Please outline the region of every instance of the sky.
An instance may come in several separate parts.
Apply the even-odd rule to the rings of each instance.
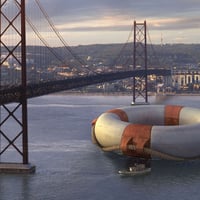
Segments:
[[[200,43],[200,0],[166,0],[168,1],[160,0],[38,0],[42,5],[59,32],[69,45],[73,46],[76,45],[95,44],[116,43],[125,43],[127,40],[133,25],[134,20],[139,23],[146,20],[149,39],[153,43],[158,44],[162,41],[164,44],[181,43]],[[31,14],[30,18],[35,22],[45,23],[41,27],[45,28],[46,24],[39,14]],[[35,0],[27,0],[27,13],[33,12],[33,7],[36,5]]]

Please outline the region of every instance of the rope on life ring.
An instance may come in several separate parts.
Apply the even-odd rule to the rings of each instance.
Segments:
[[[158,157],[165,159],[172,160],[177,160],[175,161],[179,160],[177,161],[190,160],[186,158],[185,159],[183,158],[177,157],[164,153],[148,148],[144,147],[143,150],[145,153]],[[121,150],[120,147],[120,145],[114,145],[116,146],[106,147],[100,148],[104,151],[107,152]],[[134,150],[137,148],[133,145],[128,145],[128,149],[130,150]],[[200,158],[200,157],[195,158],[198,159]]]

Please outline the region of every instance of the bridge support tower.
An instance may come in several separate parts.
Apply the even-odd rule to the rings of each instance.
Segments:
[[[18,85],[21,87],[20,97],[20,101],[12,104],[0,105],[0,172],[7,173],[30,173],[35,171],[35,167],[29,163],[28,152],[28,130],[27,109],[26,86],[26,36],[25,23],[26,25],[25,16],[25,0],[1,0],[0,11],[0,80],[0,91],[3,89]],[[17,77],[12,77],[13,72],[14,70],[16,75],[16,70],[19,72]],[[17,82],[15,84],[13,80]]]
[[[135,21],[134,21],[133,48],[133,70],[142,69],[144,70],[144,72],[143,76],[137,76],[133,77],[133,100],[131,104],[133,105],[138,104],[148,104],[147,77],[147,33],[146,35],[147,30],[146,25],[146,21],[145,21],[142,23],[138,23]]]

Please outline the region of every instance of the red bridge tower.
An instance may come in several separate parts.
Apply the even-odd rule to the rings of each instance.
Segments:
[[[35,167],[29,164],[28,153],[28,144],[27,111],[26,84],[26,31],[25,26],[26,22],[25,17],[25,0],[1,0],[0,11],[0,79],[0,93],[2,89],[3,89],[12,87],[13,83],[11,79],[13,80],[12,74],[8,73],[7,68],[17,68],[18,69],[21,82],[20,84],[21,90],[20,101],[13,104],[4,105],[0,105],[0,172],[33,172],[35,169]]]
[[[133,70],[142,69],[146,70],[144,71],[146,72],[142,75],[144,76],[137,77],[133,77],[133,98],[132,105],[139,104],[146,104],[148,103],[147,84],[147,36],[146,32],[147,30],[146,25],[146,21],[143,22],[145,23],[137,23],[135,20],[134,23],[134,30],[133,53]]]

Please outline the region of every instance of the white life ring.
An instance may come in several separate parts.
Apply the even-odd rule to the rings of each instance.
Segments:
[[[126,155],[146,158],[147,157],[156,156],[171,159],[193,159],[200,158],[200,109],[173,105],[141,105],[137,106],[132,106],[115,109],[106,112],[100,115],[92,124],[92,131],[93,141],[104,150],[109,149],[116,149],[111,147],[117,147]],[[145,151],[145,149],[149,149],[151,151]]]

